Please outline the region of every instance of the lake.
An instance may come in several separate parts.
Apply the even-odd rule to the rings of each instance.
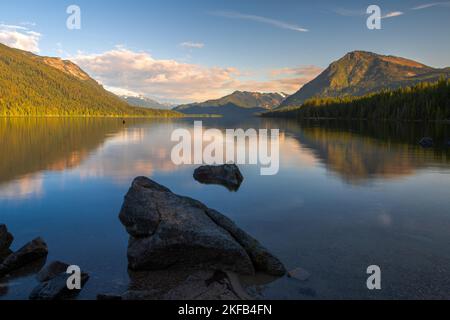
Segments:
[[[59,260],[78,265],[90,273],[91,277],[79,299],[95,299],[97,293],[119,293],[127,289],[129,281],[126,256],[128,236],[118,217],[123,199],[134,177],[143,175],[150,177],[178,194],[190,196],[227,215],[269,249],[290,269],[301,267],[311,274],[306,282],[286,277],[270,282],[259,277],[243,279],[254,293],[269,299],[381,299],[450,298],[450,149],[447,145],[450,135],[450,124],[442,124],[346,122],[336,121],[296,121],[250,118],[237,121],[225,119],[203,119],[204,126],[211,128],[280,128],[280,170],[276,176],[261,176],[258,165],[240,165],[245,180],[238,192],[230,192],[225,187],[200,184],[193,179],[194,165],[175,166],[171,160],[171,150],[175,143],[170,141],[171,132],[177,128],[193,128],[193,119],[168,121],[129,119],[124,126],[121,119],[96,119],[18,118],[0,120],[0,223],[5,223],[15,238],[12,248],[16,250],[37,236],[43,237],[49,246],[48,261]],[[32,269],[0,285],[0,299],[26,299],[37,282]],[[369,291],[366,286],[366,268],[371,265],[379,265],[382,273],[382,290]],[[435,148],[423,149],[416,143],[424,136],[434,137]]]

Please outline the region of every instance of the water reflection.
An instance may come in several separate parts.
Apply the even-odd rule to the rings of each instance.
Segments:
[[[273,298],[311,297],[311,287],[319,298],[373,298],[365,288],[365,268],[374,261],[386,266],[385,280],[392,286],[377,295],[384,298],[439,297],[448,297],[449,284],[441,279],[450,273],[450,258],[448,252],[450,219],[448,191],[449,185],[449,149],[443,142],[449,139],[449,124],[412,124],[341,122],[301,122],[252,118],[239,121],[224,119],[203,119],[205,128],[246,128],[263,129],[280,128],[280,152],[281,168],[278,175],[261,177],[258,166],[239,166],[246,180],[237,193],[228,192],[219,186],[203,185],[193,179],[192,174],[196,166],[175,166],[170,159],[172,146],[177,144],[169,140],[172,131],[180,127],[192,130],[194,120],[158,121],[129,119],[125,125],[118,119],[0,119],[0,220],[12,230],[18,244],[38,236],[44,237],[49,246],[49,259],[73,262],[87,269],[96,281],[89,282],[81,298],[95,299],[96,293],[130,287],[134,279],[127,272],[126,248],[128,236],[117,218],[124,196],[134,176],[148,175],[178,193],[197,199],[227,215],[266,246],[290,268],[303,267],[313,273],[307,288],[300,287],[284,279],[267,289],[265,284],[260,284],[265,295]],[[0,298],[26,298],[36,283],[27,278],[0,284]],[[434,149],[423,149],[416,144],[422,136],[432,136],[437,143]]]
[[[170,159],[171,149],[175,143],[170,141],[170,132],[179,127],[185,127],[192,132],[192,120],[156,122],[147,120],[132,119],[124,126],[121,120],[113,119],[71,119],[39,118],[19,119],[0,119],[1,154],[0,163],[0,199],[41,198],[45,191],[43,173],[48,172],[69,171],[83,180],[108,176],[118,183],[125,183],[137,175],[151,176],[154,172],[169,172],[179,169]],[[319,163],[348,183],[363,183],[376,179],[393,179],[411,175],[423,168],[434,167],[448,167],[450,155],[446,142],[449,136],[449,125],[443,124],[426,125],[421,124],[353,122],[331,121],[295,121],[252,118],[234,122],[229,119],[211,119],[204,121],[205,128],[220,128],[224,133],[226,128],[261,129],[281,128],[280,149],[282,164],[298,167],[315,167]],[[416,143],[422,136],[432,136],[438,143],[434,149],[423,149]]]
[[[445,144],[450,133],[449,125],[442,124],[394,123],[390,122],[384,123],[328,121],[307,121],[301,122],[291,121],[269,122],[272,126],[276,124],[285,129],[288,136],[299,142],[299,148],[311,150],[316,161],[320,161],[327,169],[340,177],[348,183],[364,183],[374,179],[394,179],[415,174],[418,170],[431,167],[438,168],[447,168],[450,162],[450,150]],[[418,142],[422,136],[430,136],[440,143],[434,149],[425,149],[419,146]]]
[[[45,172],[71,172],[77,174],[80,178],[85,179],[110,175],[120,180],[138,174],[146,174],[151,175],[154,170],[170,171],[175,169],[168,156],[166,131],[153,130],[153,121],[137,119],[130,119],[125,127],[120,120],[111,119],[18,118],[10,119],[1,118],[0,123],[0,154],[0,199],[15,200],[30,198],[41,198],[45,191],[43,177]],[[145,127],[133,127],[145,122]],[[143,147],[144,137],[150,138],[145,141],[145,148]],[[161,127],[162,123],[156,124]]]

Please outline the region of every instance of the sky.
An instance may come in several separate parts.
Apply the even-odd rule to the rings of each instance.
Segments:
[[[108,89],[116,93],[141,94],[163,102],[182,103],[217,98],[237,90],[294,93],[333,62],[352,50],[363,50],[409,58],[434,67],[450,67],[450,1],[418,0],[365,1],[235,0],[130,0],[124,1],[88,0],[16,0],[0,2],[0,43],[46,56],[55,56],[72,60]],[[383,17],[380,30],[368,30],[366,22],[369,16],[366,11],[371,4],[379,5]],[[71,4],[80,7],[81,28],[73,30],[67,28],[66,22],[70,15],[66,11]]]

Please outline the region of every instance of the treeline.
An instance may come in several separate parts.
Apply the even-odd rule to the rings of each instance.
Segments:
[[[168,110],[157,110],[132,107],[113,94],[107,91],[93,79],[81,79],[46,64],[44,59],[26,52],[8,47],[0,44],[0,116],[106,116],[129,117],[181,117],[182,115],[176,112]]]
[[[446,78],[433,83],[425,82],[410,87],[406,87],[394,90],[387,90],[359,97],[354,97],[348,96],[337,98],[314,98],[307,100],[301,107],[293,107],[263,114],[263,116],[270,117],[311,118],[315,118],[324,119],[328,118],[345,119],[367,119],[390,120],[450,120],[450,81]]]

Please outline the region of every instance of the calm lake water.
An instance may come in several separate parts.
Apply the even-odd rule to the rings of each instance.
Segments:
[[[354,122],[304,122],[252,118],[240,121],[213,119],[203,120],[205,127],[232,128],[277,128],[281,129],[280,170],[276,176],[260,176],[258,166],[241,166],[245,180],[238,192],[230,192],[222,186],[201,185],[191,177],[195,166],[175,166],[169,157],[174,143],[169,140],[175,128],[193,128],[193,120],[160,121],[130,120],[124,125],[116,119],[0,119],[0,223],[5,223],[14,236],[14,251],[36,236],[44,237],[49,247],[48,261],[59,260],[79,265],[92,276],[79,298],[94,299],[97,293],[119,293],[127,288],[128,280],[126,253],[128,236],[117,217],[124,197],[133,178],[140,175],[148,176],[177,193],[197,199],[229,216],[240,226],[259,240],[284,262],[289,270],[300,266],[311,273],[309,280],[304,282],[286,277],[270,283],[248,278],[253,291],[267,298],[283,299],[364,298],[450,298],[450,151],[445,142],[450,138],[450,125],[432,125]],[[26,299],[36,283],[32,270],[0,285],[0,299]],[[382,291],[370,291],[366,289],[367,267],[374,264],[382,269]],[[435,148],[425,150],[416,145],[422,136],[432,136],[437,144]]]

